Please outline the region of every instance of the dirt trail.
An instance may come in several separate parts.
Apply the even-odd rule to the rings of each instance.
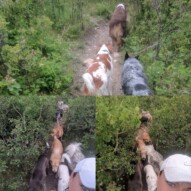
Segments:
[[[98,51],[98,47],[99,47],[104,43],[111,43],[111,39],[109,36],[109,30],[108,21],[98,21],[94,19],[91,20],[93,21],[91,21],[93,25],[91,29],[87,32],[83,40],[83,47],[78,48],[75,50],[74,67],[74,71],[75,71],[73,84],[71,88],[71,91],[72,95],[82,95],[82,91],[81,90],[83,83],[82,75],[85,73],[87,67],[84,61],[91,58],[95,57]],[[123,93],[121,89],[121,69],[123,61],[123,58],[122,53],[114,53],[112,54],[113,60],[113,65],[114,67],[112,85],[112,95],[115,96],[123,95]]]

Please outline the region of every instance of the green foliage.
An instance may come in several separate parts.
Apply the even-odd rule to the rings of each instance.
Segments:
[[[72,108],[69,112],[66,120],[65,123],[67,127],[66,133],[68,133],[67,137],[66,135],[66,140],[70,142],[73,140],[76,141],[82,142],[85,149],[87,153],[87,155],[90,155],[92,150],[95,150],[95,127],[96,129],[95,122],[95,98],[93,97],[84,98],[80,97],[76,97],[78,98],[68,100],[70,106],[71,104]]]
[[[105,19],[110,19],[111,13],[112,15],[112,10],[109,9],[108,4],[107,2],[100,2],[102,3],[97,3],[96,6],[95,11],[95,15],[97,15],[103,17]]]
[[[45,142],[47,141],[54,123],[53,122],[56,110],[56,103],[59,98],[51,96],[47,97],[28,96],[26,97],[1,97],[0,102],[1,109],[0,114],[0,151],[1,149],[0,158],[0,190],[15,191],[22,190],[26,190],[32,170],[39,155],[45,151],[46,146]],[[65,146],[73,141],[77,141],[82,143],[84,150],[87,155],[95,155],[95,98],[90,98],[86,99],[82,97],[78,97],[74,98],[68,98],[66,99],[70,107],[69,113],[64,113],[64,119],[65,117],[63,144]]]
[[[175,97],[171,98],[161,97],[115,97],[109,98],[96,98],[96,141],[97,163],[97,187],[101,186],[105,190],[127,190],[127,184],[129,176],[134,173],[134,163],[137,159],[138,156],[135,151],[135,133],[140,123],[139,118],[139,112],[142,110],[148,110],[154,118],[151,126],[150,133],[153,143],[156,147],[156,148],[165,158],[171,154],[176,153],[182,153],[190,155],[191,153],[191,144],[190,140],[191,130],[191,98],[187,97]]]
[[[122,97],[114,97],[112,98],[97,98],[96,101],[96,151],[98,156],[96,166],[97,164],[97,179],[98,185],[107,185],[106,190],[110,190],[115,184],[119,186],[119,182],[126,181],[122,178],[124,174],[132,174],[132,167],[129,162],[132,161],[132,156],[135,160],[136,157],[133,151],[134,140],[133,138],[136,127],[139,121],[138,116],[139,118],[139,102],[138,98],[131,98],[125,99]],[[116,183],[111,183],[114,181]]]
[[[84,24],[83,13],[84,4],[82,0],[75,0],[71,2],[59,1],[47,1],[49,0],[36,1],[31,0],[23,1],[19,0],[15,1],[6,0],[1,3],[0,12],[0,94],[9,95],[49,94],[56,94],[69,91],[69,88],[72,81],[72,67],[70,66],[71,62],[71,52],[72,46],[71,39],[77,39],[81,34],[81,30]]]
[[[133,55],[140,55],[140,59],[145,67],[145,71],[148,77],[150,86],[153,90],[155,95],[189,95],[190,91],[191,77],[190,79],[191,70],[190,63],[191,57],[190,52],[191,38],[189,30],[191,27],[190,19],[191,19],[191,1],[146,1],[129,1],[129,18],[128,29],[129,33],[125,40],[124,38],[126,51]]]

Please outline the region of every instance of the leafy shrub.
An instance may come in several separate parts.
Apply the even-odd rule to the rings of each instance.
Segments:
[[[3,45],[0,49],[0,93],[7,95],[17,95],[24,94],[22,95],[37,94],[55,94],[69,91],[69,88],[72,81],[72,67],[68,69],[71,62],[71,55],[69,51],[71,50],[72,44],[70,40],[79,37],[83,23],[83,19],[82,15],[83,5],[82,1],[71,2],[57,1],[53,3],[46,0],[38,1],[38,2],[30,0],[26,2],[20,0],[15,2],[7,0],[2,3],[0,16],[1,20],[0,25],[0,31],[3,35]]]
[[[108,7],[108,3],[100,2],[102,3],[97,3],[96,6],[95,11],[95,15],[97,15],[103,17],[105,19],[110,19],[111,15],[111,14],[113,10],[110,10],[110,7]]]
[[[63,139],[63,144],[65,146],[73,141],[77,141],[82,142],[85,153],[90,156],[95,155],[95,98],[88,98],[86,99],[82,97],[70,98],[64,98],[61,96],[57,97],[51,96],[45,96],[41,97],[37,96],[29,96],[25,97],[1,97],[0,102],[1,109],[0,114],[0,151],[1,149],[0,158],[0,190],[14,191],[21,190],[27,190],[27,187],[32,170],[39,155],[44,152],[46,147],[45,144],[53,127],[57,100],[64,99],[66,104],[67,102],[70,107],[69,113],[63,115],[65,120],[64,127],[65,133]]]
[[[191,78],[189,77],[191,72],[190,63],[190,52],[189,48],[190,44],[190,35],[188,32],[188,28],[190,28],[191,10],[191,3],[188,1],[183,1],[181,2],[177,1],[169,2],[171,1],[160,2],[158,1],[154,3],[150,1],[137,1],[136,2],[130,1],[129,4],[130,23],[128,36],[124,39],[125,43],[125,49],[133,55],[139,55],[142,62],[145,67],[145,70],[152,88],[156,96],[157,95],[190,95],[190,90]]]

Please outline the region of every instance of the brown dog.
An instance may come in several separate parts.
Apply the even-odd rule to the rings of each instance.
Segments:
[[[146,111],[142,111],[140,115],[140,119],[141,123],[137,132],[137,134],[135,140],[137,141],[138,139],[142,139],[146,144],[151,142],[151,137],[150,139],[149,133],[150,125],[152,121],[152,117],[150,113],[151,112]]]
[[[46,186],[46,178],[49,165],[49,161],[48,157],[44,154],[43,154],[39,156],[37,163],[33,170],[32,175],[30,179],[29,186],[29,191],[37,191],[35,190],[47,191]]]
[[[148,128],[149,125],[152,121],[152,116],[149,111],[142,111],[140,115],[140,119],[141,123],[147,123],[145,124]]]
[[[141,140],[143,140],[144,143],[147,144],[151,143],[151,138],[150,137],[148,128],[146,127],[141,126],[138,130],[137,133],[137,135],[135,139],[136,141]]]
[[[50,163],[51,161],[52,170],[53,172],[57,172],[58,170],[59,165],[62,157],[63,151],[63,147],[61,142],[57,137],[55,134],[54,139],[52,143],[51,150]]]
[[[119,52],[122,45],[122,38],[124,37],[126,30],[126,24],[127,14],[126,7],[122,4],[118,4],[114,11],[114,12],[109,23],[109,34],[112,40],[113,47]]]
[[[136,145],[138,150],[140,153],[142,159],[146,159],[146,155],[144,147],[146,146],[144,145],[147,145],[151,143],[151,139],[149,133],[150,124],[152,120],[152,118],[151,114],[147,111],[142,111],[140,115],[140,119],[141,123],[139,128],[138,129],[135,140],[136,141]]]
[[[56,136],[58,138],[62,138],[62,137],[64,133],[64,126],[58,123],[57,122],[52,130],[51,136],[52,134],[52,136]]]
[[[145,142],[141,139],[137,139],[136,142],[137,150],[139,153],[141,157],[141,159],[145,160],[147,156],[147,154],[145,146]]]

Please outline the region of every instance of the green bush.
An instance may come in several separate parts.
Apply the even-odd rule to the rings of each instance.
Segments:
[[[2,3],[0,18],[1,18],[0,27],[1,36],[3,39],[3,44],[0,48],[0,93],[6,95],[12,95],[49,94],[68,93],[72,80],[73,71],[71,65],[71,55],[70,51],[73,47],[72,46],[71,40],[76,39],[80,36],[82,27],[84,22],[82,13],[84,4],[81,0],[77,0],[74,2],[56,1],[55,3],[45,0],[36,2],[29,0],[27,2],[21,1],[11,1],[7,0]]]
[[[154,3],[146,0],[144,1],[129,1],[129,13],[130,17],[129,26],[129,35],[124,39],[125,43],[125,50],[133,55],[139,55],[142,62],[145,67],[145,72],[148,77],[150,86],[153,90],[155,95],[165,95],[169,96],[174,95],[190,95],[190,89],[191,80],[190,76],[191,72],[190,63],[190,42],[191,36],[187,29],[191,27],[190,21],[191,17],[191,5],[190,1],[170,1],[160,2],[158,1]]]
[[[0,114],[0,151],[1,149],[0,158],[0,190],[12,191],[27,190],[27,187],[32,170],[39,155],[45,151],[47,140],[53,127],[57,100],[63,99],[69,104],[70,108],[68,113],[64,113],[64,134],[62,144],[63,142],[64,147],[68,144],[74,141],[82,142],[83,147],[86,155],[89,156],[95,155],[95,98],[87,98],[79,97],[73,98],[50,96],[45,97],[33,96],[28,96],[26,97],[1,97],[0,102],[1,109]]]
[[[95,15],[97,15],[103,17],[105,19],[110,19],[111,15],[111,14],[113,10],[110,10],[110,7],[108,7],[108,3],[102,2],[101,3],[97,3],[96,6],[95,11]]]

